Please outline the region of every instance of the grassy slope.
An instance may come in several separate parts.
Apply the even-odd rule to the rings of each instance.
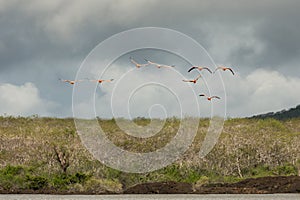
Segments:
[[[81,143],[80,139],[76,132],[73,119],[35,118],[26,118],[0,117],[0,190],[45,189],[54,189],[58,191],[69,191],[78,192],[87,191],[100,193],[107,191],[121,192],[122,187],[128,187],[134,184],[152,181],[165,181],[170,180],[194,183],[198,185],[216,182],[233,182],[244,178],[274,175],[294,175],[298,173],[300,157],[300,119],[293,119],[283,122],[272,119],[259,120],[255,119],[231,119],[226,121],[222,134],[215,148],[203,159],[198,158],[198,152],[209,125],[209,120],[205,119],[200,120],[198,133],[193,143],[187,152],[175,163],[162,169],[146,174],[131,174],[120,172],[105,166],[91,156]],[[168,119],[163,129],[153,137],[145,139],[131,137],[121,131],[113,120],[99,120],[99,124],[106,132],[109,139],[122,148],[134,152],[147,152],[154,151],[166,145],[177,132],[180,122],[176,119]],[[145,119],[137,119],[136,124],[145,125],[150,121]]]

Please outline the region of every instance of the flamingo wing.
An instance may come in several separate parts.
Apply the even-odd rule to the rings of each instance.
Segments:
[[[130,56],[130,60],[133,64],[138,65],[140,65],[131,57]]]
[[[161,65],[162,67],[171,68],[175,67],[175,65],[170,65],[172,66],[168,65]]]
[[[159,64],[149,61],[151,60],[143,59],[149,64],[153,65],[157,65]]]
[[[154,65],[158,68],[165,67],[176,67],[174,65],[170,66],[169,65],[165,65],[153,62],[149,60],[145,59],[144,60],[149,64],[145,64],[147,65],[152,64],[150,65]]]
[[[65,82],[70,82],[72,80],[63,79],[59,78],[60,81]]]
[[[196,81],[200,78],[202,77],[200,73],[196,78],[195,81]]]
[[[230,71],[234,76],[234,71],[230,68],[226,68],[229,70],[230,70]]]
[[[222,69],[222,67],[217,67],[213,72],[214,74],[217,70]]]
[[[115,79],[109,79],[105,80],[101,80],[107,82],[111,82]]]
[[[74,83],[74,81],[64,79],[60,79],[60,81],[67,83],[71,83],[70,84]]]
[[[202,68],[205,69],[211,73],[212,75],[213,72],[207,67]]]
[[[100,83],[103,82],[110,82],[114,80],[115,79],[100,79],[98,80],[93,80],[98,82]]]
[[[195,69],[197,68],[194,66],[193,66],[187,71],[190,72]]]
[[[213,96],[211,97],[210,98],[222,99],[220,97],[216,96]]]

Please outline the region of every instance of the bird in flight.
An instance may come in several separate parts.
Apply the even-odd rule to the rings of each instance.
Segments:
[[[198,80],[200,77],[201,79],[201,75],[197,76],[195,79],[191,80],[183,80],[181,81],[187,82],[191,82],[195,84]]]
[[[208,96],[204,94],[200,94],[199,96],[202,96],[208,98],[206,99],[210,101],[214,98],[219,99],[222,99],[220,97],[216,96]]]
[[[193,66],[187,71],[189,72],[195,69],[199,69],[197,70],[202,71],[204,69],[210,72],[211,73],[213,72],[207,67],[197,66]]]
[[[81,82],[84,80],[71,80],[59,79],[60,81],[68,83],[72,85],[73,85],[77,82]]]
[[[213,73],[214,73],[218,70],[220,69],[224,71],[229,70],[234,76],[234,71],[230,68],[228,67],[221,66],[217,67]]]
[[[150,61],[146,59],[144,59],[148,64],[156,66],[158,68],[166,67],[167,68],[172,68],[176,66],[174,65],[170,65],[172,66],[168,65],[160,64]]]
[[[149,65],[149,63],[143,64],[138,63],[131,57],[130,56],[130,61],[138,68],[143,67]]]
[[[103,82],[111,82],[115,79],[99,79],[93,80],[89,79],[89,81],[94,82],[102,83]]]

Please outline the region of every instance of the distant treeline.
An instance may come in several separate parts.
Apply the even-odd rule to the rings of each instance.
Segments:
[[[283,120],[295,118],[299,118],[300,116],[300,105],[299,105],[294,108],[292,108],[288,110],[285,109],[278,112],[271,112],[264,114],[256,115],[249,118],[252,118],[262,119],[269,118],[273,118],[279,120]]]

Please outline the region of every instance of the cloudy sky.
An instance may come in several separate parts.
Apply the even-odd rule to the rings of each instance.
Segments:
[[[214,62],[210,62],[204,51],[199,53],[199,58],[204,62],[192,63],[177,55],[159,50],[150,49],[127,52],[113,60],[107,71],[103,74],[103,78],[115,78],[114,83],[104,83],[95,90],[95,106],[90,98],[78,106],[82,113],[91,106],[95,107],[96,115],[103,117],[120,116],[126,117],[149,116],[157,117],[188,114],[197,115],[195,107],[200,109],[201,116],[211,116],[212,107],[221,113],[226,106],[226,117],[241,117],[289,108],[299,104],[300,94],[300,23],[300,2],[296,0],[283,1],[279,0],[248,1],[228,0],[219,1],[215,0],[200,1],[196,0],[164,2],[153,0],[86,0],[56,0],[50,1],[28,0],[0,0],[0,115],[19,115],[24,116],[33,115],[65,117],[72,116],[72,99],[73,87],[58,80],[59,78],[68,79],[75,79],[81,64],[87,56],[97,45],[111,36],[130,29],[144,27],[161,27],[178,31],[192,38],[203,46]],[[197,73],[186,73],[191,64],[206,65],[214,69],[214,63],[232,67],[237,74],[233,76],[228,72],[212,75],[202,71],[203,78],[196,85],[184,84],[180,79],[196,77]],[[160,63],[176,65],[176,70],[158,69],[153,68],[137,70],[129,62],[130,55],[140,62],[146,57]],[[200,98],[196,99],[187,93],[190,87],[195,94],[204,93],[222,96],[220,101],[208,102]],[[90,68],[90,78],[100,78],[99,70]],[[99,66],[103,60],[99,60],[94,65]],[[118,43],[126,47],[126,41]],[[164,86],[161,85],[161,80],[166,80]],[[188,105],[183,112],[179,109]],[[147,33],[143,39],[148,40]],[[222,85],[223,80],[225,91]]]

